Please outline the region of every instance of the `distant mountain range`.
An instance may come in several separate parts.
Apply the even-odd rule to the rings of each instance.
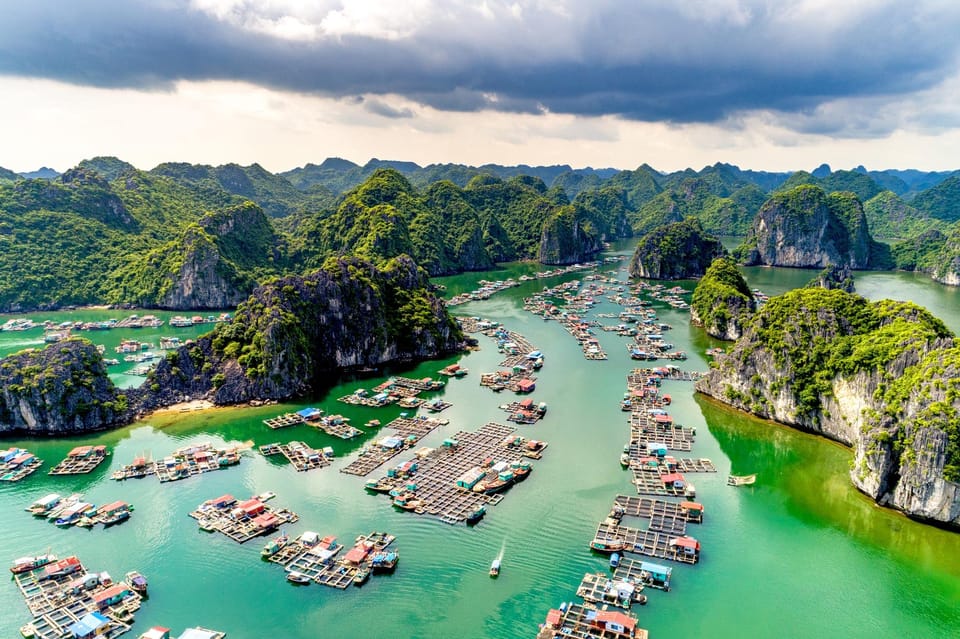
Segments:
[[[861,211],[871,239],[888,241],[892,248],[871,264],[892,264],[930,272],[959,246],[957,224],[960,217],[960,172],[832,170],[826,165],[794,173],[746,170],[725,163],[667,173],[644,164],[632,170],[534,166],[435,164],[424,167],[412,162],[373,160],[362,166],[337,157],[278,174],[257,165],[165,163],[145,172],[115,157],[95,157],[60,175],[46,167],[25,177],[0,168],[0,311],[105,302],[194,309],[233,303],[263,279],[318,267],[330,256],[352,253],[377,261],[406,252],[432,275],[490,268],[494,263],[525,258],[558,265],[587,259],[607,240],[642,235],[664,225],[694,217],[708,234],[753,237],[758,213],[776,194],[811,185],[826,194],[848,192],[844,211]]]

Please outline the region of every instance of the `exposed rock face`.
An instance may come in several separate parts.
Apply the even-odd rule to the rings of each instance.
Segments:
[[[931,270],[931,277],[936,281],[940,283],[952,286],[960,286],[960,233],[954,232],[947,241],[944,247],[937,255],[936,265]]]
[[[107,374],[102,358],[92,343],[84,339],[73,339],[49,345],[42,349],[32,349],[4,358],[0,364],[0,432],[24,432],[34,435],[69,434],[112,427],[126,423],[130,416],[127,398],[114,387]]]
[[[218,248],[209,236],[196,227],[186,231],[181,241],[182,261],[178,270],[168,275],[171,284],[155,304],[158,308],[178,310],[225,308],[235,306],[249,294],[251,283],[239,276],[232,264],[225,261]]]
[[[137,400],[146,408],[171,402],[167,394],[206,396],[219,404],[232,404],[257,399],[285,399],[322,385],[341,369],[377,366],[394,361],[413,361],[458,351],[463,337],[441,301],[430,292],[425,274],[407,257],[401,256],[378,268],[358,258],[342,258],[328,261],[324,268],[302,277],[285,277],[257,289],[248,301],[239,307],[233,321],[178,352],[157,367],[152,381],[160,386],[155,392],[146,386]]]
[[[587,260],[602,248],[601,238],[589,230],[589,224],[571,207],[565,207],[546,220],[543,224],[539,249],[539,261],[544,264],[559,265],[573,264]]]
[[[738,339],[743,333],[745,326],[755,309],[755,302],[751,291],[733,261],[725,257],[715,259],[695,288],[690,309],[692,322],[704,328],[708,334],[719,339],[732,341]]]
[[[722,256],[725,252],[720,242],[704,233],[698,221],[691,218],[683,221],[662,226],[644,236],[638,243],[629,267],[629,272],[632,277],[640,277],[652,279],[680,279],[701,277],[715,258]]]
[[[748,249],[743,261],[748,264],[808,268],[823,268],[832,264],[861,269],[869,268],[872,242],[861,202],[852,193],[833,193],[828,196],[818,186],[802,185],[788,191],[774,194],[759,210],[753,224],[752,234],[747,242]]]
[[[871,303],[838,290],[799,289],[766,303],[731,352],[719,358],[716,366],[695,386],[699,391],[755,415],[823,435],[852,447],[855,458],[851,478],[856,487],[880,503],[903,511],[911,516],[960,528],[960,400],[960,351],[943,324],[915,305],[889,302]]]
[[[842,290],[848,293],[853,293],[855,289],[854,282],[853,273],[849,266],[842,266],[830,265],[820,272],[817,277],[807,284],[807,287],[817,287],[829,290],[837,289]]]

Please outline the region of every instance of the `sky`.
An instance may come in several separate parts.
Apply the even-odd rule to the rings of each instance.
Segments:
[[[165,161],[258,164],[278,172],[338,156],[362,164],[372,157],[430,163],[488,163],[633,168],[644,163],[666,171],[724,162],[764,170],[812,169],[825,161],[834,167],[955,169],[960,167],[960,6],[955,0],[505,0],[29,0],[0,0],[0,165],[20,172],[46,165],[62,171],[87,157],[113,154],[145,170]]]

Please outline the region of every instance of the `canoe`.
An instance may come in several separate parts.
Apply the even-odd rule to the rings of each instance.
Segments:
[[[756,478],[756,474],[749,474],[751,475],[740,476],[732,475],[728,476],[727,484],[733,486],[750,485],[755,483]]]

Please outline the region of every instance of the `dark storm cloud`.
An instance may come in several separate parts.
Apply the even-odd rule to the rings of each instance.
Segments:
[[[187,0],[61,2],[52,0],[33,0],[8,6],[0,22],[0,74],[48,78],[81,85],[166,90],[177,80],[239,80],[283,90],[337,97],[396,94],[441,110],[470,111],[485,109],[532,113],[547,111],[583,115],[616,115],[644,121],[715,122],[733,114],[759,109],[805,114],[834,99],[906,95],[927,89],[956,73],[960,44],[960,3],[763,2],[759,0],[622,1],[485,3],[483,16],[473,3],[421,3],[414,27],[389,37],[363,27],[331,34],[319,29],[315,37],[291,41],[255,28],[259,19],[276,20],[281,2],[262,3],[221,0],[219,13],[196,10]],[[363,108],[387,118],[410,117],[412,112],[369,98]],[[305,25],[319,26],[326,13],[315,6],[312,15],[297,16]]]

